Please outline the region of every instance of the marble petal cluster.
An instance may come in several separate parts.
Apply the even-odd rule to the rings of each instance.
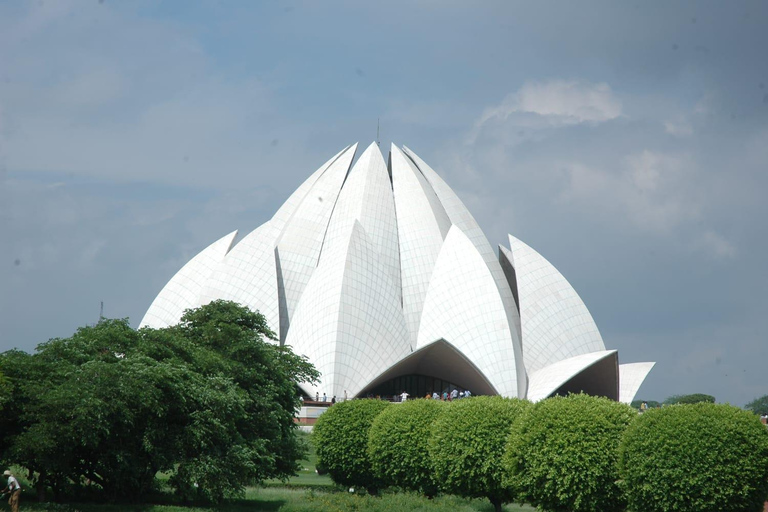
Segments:
[[[195,256],[161,289],[140,324],[160,328],[178,323],[184,311],[220,298],[235,301],[263,313],[280,342],[308,358],[322,374],[319,385],[300,384],[307,395],[364,396],[407,385],[412,396],[440,385],[469,389],[475,394],[493,394],[539,400],[552,395],[581,391],[630,403],[654,363],[619,364],[617,350],[607,350],[598,329],[583,301],[559,271],[533,249],[510,234],[509,245],[495,252],[467,208],[437,173],[408,148],[392,146],[387,163],[374,142],[355,160],[357,144],[345,148],[313,173],[266,223],[235,243],[237,231],[226,235]]]

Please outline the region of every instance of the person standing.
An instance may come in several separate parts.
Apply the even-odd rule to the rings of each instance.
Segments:
[[[2,474],[8,478],[6,488],[2,490],[2,494],[9,493],[10,495],[8,502],[10,506],[12,512],[19,512],[19,502],[21,491],[20,485],[17,480],[8,469]]]
[[[407,400],[410,395],[404,390],[401,395],[401,402],[406,402]]]

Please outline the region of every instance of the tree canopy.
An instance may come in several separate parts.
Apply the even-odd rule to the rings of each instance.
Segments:
[[[231,302],[217,301],[185,313],[179,325],[163,329],[132,330],[126,320],[103,320],[94,326],[82,327],[71,337],[53,339],[38,346],[34,355],[13,351],[0,354],[0,369],[9,378],[14,396],[0,422],[0,429],[8,434],[0,452],[3,462],[20,464],[33,472],[37,486],[50,486],[56,493],[83,492],[83,483],[112,500],[137,500],[153,487],[157,471],[171,472],[170,484],[182,498],[216,500],[243,494],[244,485],[270,478],[284,478],[295,473],[305,448],[296,436],[293,418],[300,401],[297,382],[314,382],[319,376],[312,365],[286,348],[267,341],[274,337],[263,316]]]
[[[332,406],[318,418],[313,430],[313,442],[317,452],[319,463],[326,468],[333,481],[341,485],[366,488],[373,495],[385,484],[374,470],[367,450],[369,430],[377,416],[389,406],[388,402],[370,399],[342,401]]]
[[[625,491],[629,511],[664,512],[669,511],[690,512],[711,511],[734,512],[762,512],[768,489],[768,432],[754,414],[726,404],[697,403],[651,410],[637,417],[626,430],[619,447],[619,484]]]
[[[749,410],[757,414],[761,414],[768,413],[768,395],[764,395],[764,396],[757,398],[750,402],[745,405],[745,409]]]
[[[696,393],[696,394],[677,395],[673,395],[665,399],[663,403],[667,405],[682,404],[709,403],[715,403],[715,397],[707,394]]]
[[[526,401],[495,396],[479,396],[451,402],[448,407],[443,407],[433,424],[429,440],[429,451],[436,479],[443,491],[467,497],[484,497],[489,499],[496,511],[501,511],[503,503],[510,502],[516,497],[515,490],[503,482],[505,471],[503,458],[513,426],[532,404]]]
[[[571,394],[566,397],[551,397],[534,404],[520,420],[514,424],[509,438],[505,457],[510,485],[518,490],[522,500],[543,510],[581,512],[605,512],[624,511],[626,503],[616,482],[619,478],[618,469],[618,446],[627,427],[638,416],[637,412],[625,404],[605,398],[580,394]]]

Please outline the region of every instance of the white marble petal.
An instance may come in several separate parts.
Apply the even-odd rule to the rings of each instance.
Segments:
[[[156,297],[141,321],[140,327],[148,326],[155,328],[162,328],[177,324],[186,309],[196,307],[203,287],[216,266],[222,261],[229,250],[238,231],[234,231],[215,242],[199,253],[175,274]]]
[[[616,355],[616,350],[607,350],[583,354],[557,362],[533,372],[529,373],[529,378],[527,399],[534,402],[547,398],[561,386],[574,377],[586,369],[604,359]]]
[[[336,243],[331,251],[324,253],[321,263],[308,284],[297,308],[286,342],[298,354],[306,355],[322,374],[320,383],[316,386],[302,385],[307,392],[341,396],[354,396],[379,374],[410,353],[410,344],[398,292],[393,285],[388,269],[382,264],[377,250],[360,223],[355,221],[346,244]]]
[[[198,305],[203,305],[217,299],[230,300],[239,303],[263,314],[271,330],[276,333],[280,333],[277,282],[274,250],[275,232],[271,222],[267,222],[249,234],[232,248],[212,273],[202,290]]]
[[[278,259],[278,291],[280,295],[280,338],[284,341],[294,311],[303,291],[318,263],[321,249],[331,215],[355,153],[357,144],[347,150],[338,158],[318,177],[287,222],[276,244],[276,255]]]
[[[470,212],[456,194],[432,168],[410,149],[404,146],[403,151],[414,163],[429,182],[453,225],[457,226],[471,241],[482,257],[493,277],[508,316],[509,323],[514,326],[513,337],[516,359],[518,363],[518,388],[524,390],[526,385],[525,370],[523,363],[520,321],[519,314],[510,288],[497,256],[485,235]]]
[[[393,145],[391,150],[390,159],[400,251],[403,309],[412,341],[415,344],[418,333],[422,307],[434,264],[446,235],[451,226],[449,218],[428,182],[407,156]]]
[[[448,341],[469,359],[488,379],[500,394],[507,396],[524,396],[524,390],[518,389],[515,355],[512,332],[504,306],[492,275],[484,263],[483,259],[467,236],[458,227],[452,226],[437,259],[424,303],[417,343],[419,348],[441,339]]]
[[[551,263],[530,247],[515,237],[509,234],[510,250],[514,258],[520,304],[520,312],[525,365],[529,375],[544,367],[559,361],[579,355],[606,350],[597,327],[586,306],[573,288],[565,278]]]
[[[642,362],[638,363],[619,364],[619,401],[629,404],[633,401],[640,387],[651,370],[655,366],[655,362]]]
[[[355,222],[359,222],[371,240],[379,256],[381,264],[387,268],[393,284],[400,294],[400,266],[397,227],[392,190],[387,168],[376,143],[372,143],[362,154],[349,172],[335,207],[323,244],[322,253],[332,251],[337,243],[347,244]]]

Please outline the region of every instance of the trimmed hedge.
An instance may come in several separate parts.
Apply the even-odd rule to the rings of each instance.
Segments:
[[[515,426],[509,440],[505,461],[508,470],[506,483],[518,491],[523,500],[544,510],[583,512],[603,512],[624,510],[625,500],[620,488],[615,483],[619,476],[617,464],[619,446],[623,433],[638,413],[629,406],[604,398],[580,394],[573,394],[566,397],[552,397],[536,403]]]
[[[436,476],[443,491],[467,497],[487,497],[497,510],[501,510],[501,504],[515,500],[513,492],[503,484],[504,469],[502,461],[509,434],[513,424],[531,404],[523,400],[503,398],[498,396],[479,396],[452,402],[442,410],[433,424],[429,444],[429,450]]]
[[[368,455],[375,474],[388,485],[421,492],[429,496],[434,496],[438,489],[428,451],[428,444],[432,424],[446,403],[429,399],[420,399],[405,402],[399,405],[387,408],[376,417],[369,431],[368,440]]]
[[[313,443],[316,449],[319,464],[327,470],[333,481],[341,485],[366,488],[370,493],[376,493],[382,486],[383,482],[373,473],[367,453],[368,433],[373,421],[390,403],[380,400],[362,399],[336,403],[319,417],[313,429]]]
[[[620,447],[619,469],[630,509],[637,511],[658,512],[673,510],[681,512],[700,512],[761,511],[768,492],[768,433],[755,414],[729,405],[704,403],[689,405],[679,405],[650,410],[639,417],[627,431]]]

